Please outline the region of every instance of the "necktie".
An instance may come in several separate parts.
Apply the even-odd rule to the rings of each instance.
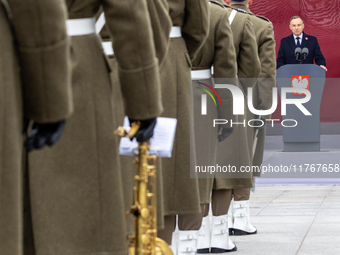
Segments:
[[[300,37],[296,37],[297,42],[296,46],[297,44],[297,47],[301,46],[300,41]]]

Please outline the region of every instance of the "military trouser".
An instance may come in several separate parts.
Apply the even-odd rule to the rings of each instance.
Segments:
[[[249,200],[250,194],[250,188],[237,188],[235,189],[230,189],[212,190],[212,203],[211,201],[212,208],[212,212],[214,216],[227,215],[232,198],[234,196],[234,201],[238,201]],[[178,215],[178,226],[179,230],[198,230],[200,229],[203,217],[207,216],[209,212],[209,204],[201,204],[201,213],[182,215]],[[158,231],[158,236],[169,244],[171,244],[172,234],[176,227],[176,216],[174,215],[164,216],[164,223],[165,229]]]
[[[233,191],[234,201],[238,201],[249,200],[250,196],[250,188],[236,188],[238,189],[233,189]]]
[[[238,201],[249,200],[250,194],[250,189],[248,188],[237,188],[235,189],[229,189],[213,190],[212,193],[212,211],[214,216],[218,216],[227,214],[228,212],[232,197],[234,197],[234,201]]]
[[[202,218],[207,215],[208,215],[209,209],[209,204],[202,204],[201,207],[201,213],[191,214],[182,215],[178,215],[178,226],[179,230],[199,230],[201,226],[202,222]],[[171,244],[172,239],[172,235],[176,227],[176,215],[166,215],[168,216],[164,216],[164,224],[165,228],[162,230],[158,231],[158,237],[162,239],[168,243],[169,244]]]

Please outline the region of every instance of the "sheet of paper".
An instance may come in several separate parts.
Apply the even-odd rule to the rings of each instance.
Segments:
[[[170,158],[172,154],[173,145],[177,123],[177,119],[160,117],[157,119],[157,123],[154,130],[154,136],[150,139],[150,143],[151,147],[148,153],[156,155],[159,157],[166,157]],[[135,138],[132,142],[129,138],[121,138],[119,149],[120,155],[134,155],[138,153],[137,148],[137,142]],[[127,117],[125,117],[124,122],[124,127],[129,127],[129,122]]]

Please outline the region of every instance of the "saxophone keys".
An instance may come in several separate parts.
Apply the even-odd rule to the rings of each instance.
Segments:
[[[156,155],[148,155],[147,158],[149,160],[156,160]]]
[[[148,235],[144,234],[142,234],[141,239],[141,240],[144,245],[148,245],[150,242],[150,237]]]
[[[145,208],[144,207],[141,211],[141,217],[145,219],[149,217],[150,213],[149,209]]]
[[[148,168],[149,171],[152,171],[150,170],[155,171],[155,166],[151,165],[149,165]]]

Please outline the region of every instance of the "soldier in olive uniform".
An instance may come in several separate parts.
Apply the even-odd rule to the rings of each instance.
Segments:
[[[214,78],[224,78],[224,82],[229,78],[227,84],[235,83],[237,75],[237,63],[233,37],[231,29],[228,21],[229,13],[224,5],[216,1],[210,1],[210,24],[209,35],[202,48],[198,53],[194,61],[191,73],[194,98],[194,117],[196,157],[198,166],[211,166],[216,165],[216,159],[217,141],[224,143],[228,136],[232,133],[232,128],[218,126],[214,128],[212,123],[214,119],[232,119],[232,100],[231,93],[225,89],[216,89],[221,99],[220,103],[217,99],[218,106],[216,107],[213,101],[209,97],[207,101],[207,111],[206,115],[201,115],[201,98],[202,94],[206,94],[205,89],[213,93],[214,83],[211,77],[211,69],[212,65],[214,69]],[[224,251],[233,251],[237,248],[228,237],[220,231],[228,229],[223,223],[223,217],[214,210],[214,214],[212,226],[212,233],[217,232],[222,233],[219,235],[212,234],[210,239],[210,227],[208,214],[209,204],[211,201],[211,192],[214,199],[216,190],[212,190],[216,178],[206,178],[199,172],[199,184],[201,203],[205,205],[204,215],[198,239],[197,248],[197,253],[208,253],[211,245],[211,253],[219,252],[223,247]],[[202,220],[202,217],[198,219]]]
[[[271,108],[272,102],[272,88],[276,86],[275,79],[276,75],[275,56],[275,43],[272,23],[266,18],[261,16],[255,15],[249,10],[249,5],[254,1],[250,0],[243,1],[227,0],[226,2],[231,4],[232,8],[244,11],[249,16],[254,27],[259,57],[261,64],[261,72],[258,80],[253,89],[253,105],[256,110],[267,110]],[[250,191],[249,187],[244,189],[238,189],[233,191],[234,197],[234,202],[229,213],[229,219],[230,223],[229,228],[233,229],[234,234],[240,235],[253,234],[257,232],[256,228],[250,223],[249,216],[249,201]],[[264,127],[261,131],[260,129],[254,155],[252,150],[251,156],[253,157],[252,162],[253,166],[259,166],[262,164],[265,139],[265,120],[264,122]],[[251,141],[254,141],[254,137],[255,129],[253,129],[253,133],[251,137]],[[251,115],[250,119],[255,119],[259,117],[252,114]],[[262,119],[270,119],[270,116],[261,116]],[[259,176],[260,173],[254,173],[254,176]],[[240,215],[244,215],[244,217],[240,217]]]
[[[208,0],[168,0],[170,16],[173,24],[170,35],[170,48],[161,70],[162,90],[162,97],[164,108],[163,117],[178,118],[177,127],[172,156],[170,159],[162,159],[164,202],[165,220],[165,229],[158,233],[160,237],[171,244],[173,230],[175,229],[175,216],[179,213],[179,225],[180,233],[184,238],[180,237],[181,241],[179,245],[185,243],[190,231],[196,231],[200,228],[201,222],[199,221],[192,224],[185,224],[192,214],[200,214],[200,206],[198,184],[198,180],[194,178],[190,178],[190,166],[194,166],[190,161],[194,156],[194,141],[192,121],[190,121],[193,117],[190,111],[191,97],[192,92],[190,72],[191,62],[207,37],[209,25],[208,14]],[[179,247],[179,251],[184,249]]]
[[[248,15],[240,11],[234,10],[223,2],[223,0],[218,1],[223,4],[229,14],[229,22],[233,35],[234,43],[237,59],[237,77],[242,80],[239,85],[245,96],[245,109],[247,109],[247,99],[246,95],[247,87],[255,84],[252,78],[258,76],[260,72],[260,62],[258,56],[256,40],[253,25]],[[233,134],[223,143],[218,143],[217,160],[217,164],[227,166],[229,165],[234,166],[239,170],[241,166],[246,166],[251,165],[250,150],[252,144],[249,140],[247,135],[253,130],[242,125],[233,125]],[[227,176],[223,173],[215,182],[214,189],[224,192],[227,190],[237,188],[248,188],[252,186],[251,178],[252,176],[251,173],[242,175],[243,178],[223,178]],[[236,122],[242,122],[249,117],[246,110],[244,116],[234,116]],[[237,176],[230,176],[233,177],[239,177]]]
[[[169,42],[169,36],[172,24],[169,14],[169,8],[166,0],[148,0],[147,3],[152,29],[158,62],[161,68],[168,50]],[[102,46],[107,57],[112,70],[111,74],[112,90],[112,95],[114,104],[113,108],[116,122],[115,126],[122,126],[124,122],[124,108],[122,94],[119,81],[117,61],[114,54],[109,31],[105,24],[105,20],[102,10],[99,13],[99,18],[96,23],[96,27],[98,29],[103,40]],[[122,171],[123,189],[125,208],[126,211],[130,210],[133,200],[133,188],[135,184],[136,165],[134,163],[134,157],[124,156],[119,156]],[[161,163],[158,157],[156,166],[157,174],[157,224],[159,229],[164,228],[163,215],[163,196]],[[131,215],[127,222],[127,235],[131,235],[135,232],[134,219]],[[119,138],[117,135],[118,142],[119,144]]]
[[[221,175],[215,172],[215,177],[212,189],[212,197],[213,227],[219,230],[210,232],[207,218],[204,219],[202,229],[200,230],[202,238],[201,242],[205,244],[205,247],[199,247],[203,251],[211,247],[211,251],[215,253],[222,253],[236,250],[236,247],[229,238],[227,220],[227,214],[231,198],[231,190],[235,188],[243,187],[251,187],[251,174],[242,175],[243,179],[237,178],[227,178],[224,173]],[[249,78],[256,77],[260,71],[260,65],[257,53],[257,48],[255,36],[252,24],[245,13],[234,11],[222,1],[220,3],[225,9],[228,19],[223,22],[231,25],[231,29],[233,36],[233,42],[236,54],[237,64],[237,77],[242,78]],[[233,165],[239,167],[242,165],[250,165],[249,148],[248,143],[247,129],[242,126],[233,126],[233,133],[225,141],[218,143],[217,150],[216,163],[221,166]],[[238,84],[242,90],[246,91],[247,82]],[[232,108],[232,104],[230,103],[223,106],[224,107]],[[223,76],[223,78],[232,78],[235,76]],[[233,121],[241,121],[234,116]],[[208,242],[211,235],[211,243]],[[219,78],[217,75],[215,78]]]
[[[213,223],[219,230],[211,232],[211,245],[207,239],[210,235],[209,228],[207,219],[204,225],[200,231],[202,234],[202,241],[207,247],[199,247],[204,251],[211,246],[211,251],[215,253],[222,253],[236,250],[236,248],[229,238],[228,227],[228,210],[232,197],[232,193],[233,189],[244,188],[249,188],[252,186],[251,173],[244,174],[241,179],[240,176],[231,176],[227,179],[225,173],[219,174],[215,172],[215,179],[212,192],[212,201]],[[236,11],[222,1],[220,1],[228,15],[228,22],[231,26],[237,61],[237,78],[250,78],[257,77],[260,72],[260,62],[258,56],[256,40],[253,27],[249,17],[245,13]],[[233,126],[233,133],[225,141],[218,143],[217,152],[216,163],[221,166],[234,166],[238,169],[243,165],[251,165],[248,136],[251,130],[242,126]],[[243,91],[247,91],[247,86],[253,86],[253,79],[244,81],[238,84]],[[237,122],[243,121],[241,119],[234,116],[233,120]],[[243,116],[244,120],[248,118],[248,112]],[[229,109],[233,106],[228,105]]]
[[[23,231],[27,231],[26,224],[23,228],[23,194],[28,193],[23,187],[23,183],[27,184],[27,180],[23,176],[23,116],[27,119],[33,120],[39,127],[49,128],[53,125],[69,117],[73,109],[71,91],[71,80],[69,48],[70,45],[65,26],[66,10],[62,2],[57,0],[41,1],[32,1],[9,0],[0,4],[0,46],[1,50],[0,55],[0,181],[0,255],[34,254],[24,247],[23,236]],[[38,214],[43,215],[45,211],[42,207]],[[44,146],[44,142],[38,146]]]
[[[121,174],[119,166],[117,146],[113,133],[115,123],[112,106],[110,68],[102,49],[100,38],[95,32],[95,16],[102,5],[106,19],[106,23],[114,39],[113,46],[118,65],[118,73],[124,102],[125,114],[132,120],[141,120],[142,126],[150,126],[155,124],[155,118],[161,114],[162,110],[159,68],[154,45],[146,1],[96,0],[66,0],[69,16],[67,23],[68,32],[72,39],[72,50],[74,113],[66,125],[64,136],[54,148],[30,155],[30,171],[32,219],[35,250],[39,254],[86,254],[91,255],[108,254],[127,255]],[[147,135],[142,131],[142,136]]]

